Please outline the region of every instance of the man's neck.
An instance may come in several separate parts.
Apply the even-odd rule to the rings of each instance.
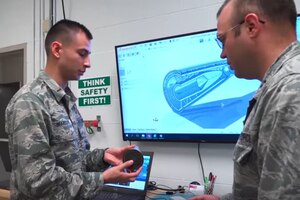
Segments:
[[[65,90],[68,85],[68,82],[64,80],[63,79],[60,75],[59,77],[59,74],[56,69],[55,67],[52,67],[48,65],[47,64],[44,70],[46,74],[47,73],[61,88]]]
[[[257,49],[261,49],[259,62],[262,70],[260,73],[260,78],[258,79],[262,80],[264,78],[265,74],[267,71],[276,61],[288,46],[292,43],[297,40],[296,35],[294,35],[292,31],[291,33],[286,33],[286,36],[290,36],[288,37],[284,37],[279,35],[277,36],[268,37],[268,35],[264,38],[261,39],[264,40],[260,42],[260,43],[262,47]]]

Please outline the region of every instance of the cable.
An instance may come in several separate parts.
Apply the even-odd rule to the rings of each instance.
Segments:
[[[64,0],[62,0],[62,8],[63,14],[63,18],[66,19],[65,14]]]
[[[198,156],[199,158],[202,171],[203,179],[203,183],[205,183],[205,175],[202,161],[200,151],[200,143],[198,143]]]
[[[88,134],[93,134],[94,132],[91,126],[87,126],[86,129]]]
[[[53,12],[54,8],[54,4],[53,0],[51,0],[50,2],[49,11],[50,15],[49,18],[50,22],[50,26],[51,28],[54,24],[54,19],[53,15],[54,17]]]
[[[172,194],[177,192],[184,193],[185,191],[184,187],[180,186],[177,186],[179,187],[175,189],[170,187],[166,185],[160,184],[156,184],[156,182],[154,181],[149,181],[149,183],[147,187],[147,190],[157,190],[157,189],[161,190],[166,191],[166,193],[167,195],[169,191],[171,195]]]

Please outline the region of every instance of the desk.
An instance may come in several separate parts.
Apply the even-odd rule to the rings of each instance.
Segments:
[[[3,189],[0,188],[0,200],[9,200],[10,198],[10,194],[9,190]]]
[[[147,192],[147,195],[146,200],[153,200],[157,199],[162,200],[168,200],[171,198],[169,197],[177,196],[181,196],[187,199],[193,196],[195,196],[194,195],[188,192],[186,193],[180,194],[182,193],[177,193],[173,195],[168,195],[164,192],[166,191],[158,190],[151,190]],[[5,189],[1,189],[0,187],[0,200],[9,200],[10,198],[10,191]]]
[[[186,199],[190,198],[194,196],[191,192],[188,191],[184,193],[178,193],[178,192],[172,195],[167,195],[165,191],[161,190],[157,189],[159,190],[148,190],[147,193],[146,200],[168,200],[172,197],[176,196],[180,196]]]

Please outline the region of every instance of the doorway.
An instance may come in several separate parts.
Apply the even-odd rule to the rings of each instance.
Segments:
[[[10,89],[4,89],[11,85],[15,85],[15,83],[19,83],[20,88],[24,84],[25,80],[26,52],[26,44],[21,44],[4,48],[0,48],[0,84],[4,87],[0,87],[0,91],[1,95],[8,95],[9,99],[6,101],[3,100],[7,98],[3,98],[0,101],[0,108],[4,108],[0,110],[0,120],[1,124],[0,129],[0,147],[1,151],[0,168],[0,188],[9,188],[10,173],[10,169],[6,166],[9,166],[10,162],[8,148],[8,138],[5,132],[5,109],[9,100],[11,97],[17,90],[15,88],[17,87],[12,88],[12,92],[8,91]]]

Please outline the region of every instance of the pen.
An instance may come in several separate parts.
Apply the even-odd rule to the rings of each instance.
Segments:
[[[213,176],[212,179],[211,184],[212,182],[210,190],[210,194],[213,194],[213,191],[216,177],[217,176]]]
[[[211,181],[213,176],[212,172],[210,172],[209,175],[209,181]]]
[[[208,179],[209,178],[205,177],[204,182],[205,189],[207,192],[208,188]]]

